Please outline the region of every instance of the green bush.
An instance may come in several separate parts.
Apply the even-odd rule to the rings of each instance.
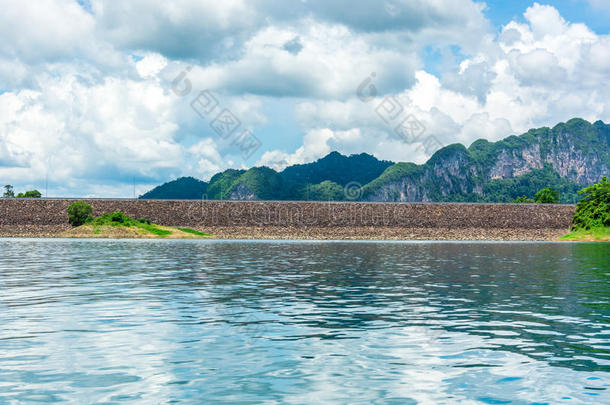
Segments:
[[[559,192],[551,187],[547,187],[537,192],[535,196],[535,203],[552,204],[559,203],[560,199],[559,198]]]
[[[123,212],[119,211],[118,211],[111,213],[111,221],[114,222],[123,224],[124,223],[129,222],[129,220],[130,218],[126,216]]]
[[[598,183],[587,187],[579,191],[584,197],[577,205],[577,209],[572,221],[572,230],[601,228],[610,227],[610,181],[605,177]]]
[[[516,198],[513,202],[516,203],[533,203],[536,202],[532,199],[527,197],[528,196],[523,195]]]
[[[102,214],[102,215],[95,218],[90,223],[95,226],[124,226],[129,227],[138,224],[138,222],[124,213],[120,211],[114,211],[116,212]]]
[[[42,194],[37,190],[30,190],[32,191],[27,191],[24,193],[18,193],[17,198],[41,198],[42,196]]]
[[[33,190],[29,191],[26,191],[25,194],[25,198],[41,198],[42,196],[42,194],[37,190]]]
[[[69,223],[73,226],[79,226],[84,224],[92,220],[92,216],[93,210],[92,206],[84,202],[80,201],[71,204],[68,208],[68,219]]]
[[[151,220],[147,218],[143,217],[138,220],[139,223],[146,224],[150,225],[151,224]]]

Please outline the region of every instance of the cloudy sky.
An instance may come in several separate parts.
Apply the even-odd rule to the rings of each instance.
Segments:
[[[468,145],[479,137],[495,140],[539,126],[550,125],[575,117],[610,122],[610,0],[561,0],[542,4],[529,1],[413,0],[155,0],[0,0],[0,183],[14,185],[17,191],[36,188],[50,196],[130,197],[176,177],[190,175],[206,180],[219,170],[265,165],[279,169],[286,165],[316,160],[334,149],[346,154],[366,152],[387,160],[424,162],[436,146],[460,142]],[[402,121],[410,125],[410,138],[395,131]]]

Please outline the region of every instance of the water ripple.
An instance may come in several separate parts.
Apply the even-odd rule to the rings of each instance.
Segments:
[[[0,403],[55,402],[80,403],[169,403],[173,402],[258,403],[477,403],[610,403],[610,292],[608,244],[482,243],[343,243],[334,242],[10,240],[0,239],[0,323]]]

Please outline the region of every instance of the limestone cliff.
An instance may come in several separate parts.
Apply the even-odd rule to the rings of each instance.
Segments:
[[[481,199],[497,185],[506,183],[507,179],[523,179],[527,181],[537,177],[554,176],[568,185],[584,186],[598,181],[610,172],[610,126],[600,121],[593,124],[581,119],[574,119],[554,127],[531,130],[520,136],[512,136],[494,143],[483,140],[476,141],[467,149],[461,144],[450,145],[436,152],[429,161],[422,165],[400,163],[389,167],[380,177],[363,187],[363,199],[367,201],[439,201],[460,200],[457,196],[462,196],[464,201]]]

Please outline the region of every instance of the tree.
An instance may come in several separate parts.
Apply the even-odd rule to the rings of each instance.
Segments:
[[[13,198],[15,197],[14,190],[12,185],[4,185],[5,191],[3,195],[3,198]]]
[[[25,192],[25,198],[41,198],[42,196],[42,194],[37,190],[31,190]]]
[[[17,198],[41,198],[42,194],[37,190],[30,190],[32,191],[27,191],[24,193],[18,193]]]
[[[572,230],[584,229],[587,230],[597,228],[610,227],[610,181],[604,176],[600,182],[580,190],[579,193],[586,196],[577,204],[577,209],[572,221]]]
[[[559,192],[551,187],[547,187],[537,192],[535,196],[535,203],[552,204],[559,203]]]
[[[533,203],[536,202],[532,199],[527,197],[528,196],[523,195],[516,198],[513,202],[516,203]]]
[[[91,220],[92,220],[92,216],[93,210],[92,206],[84,202],[80,201],[71,204],[68,208],[68,219],[69,223],[73,226],[79,226],[84,224]]]

